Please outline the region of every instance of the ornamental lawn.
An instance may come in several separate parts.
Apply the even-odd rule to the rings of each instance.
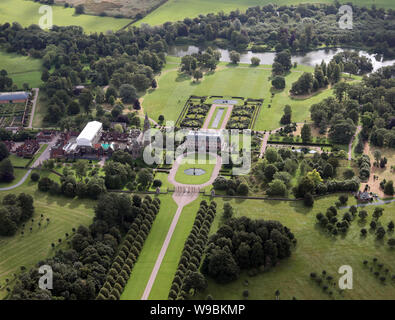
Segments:
[[[310,119],[310,106],[321,101],[332,94],[332,90],[327,89],[307,99],[291,99],[288,93],[292,83],[296,81],[303,72],[313,72],[313,68],[300,65],[296,69],[292,68],[290,74],[286,76],[286,89],[276,94],[271,102],[271,85],[268,79],[271,75],[271,66],[252,67],[248,65],[235,66],[227,63],[220,63],[216,71],[207,73],[199,82],[194,82],[189,76],[178,73],[178,64],[181,60],[170,56],[164,70],[158,80],[158,89],[145,94],[143,104],[144,112],[148,112],[149,117],[155,120],[161,115],[165,115],[165,121],[176,121],[186,101],[191,95],[204,96],[216,95],[229,96],[241,96],[251,98],[263,98],[264,102],[255,124],[254,130],[272,130],[281,126],[279,122],[283,114],[284,105],[289,104],[292,108],[292,122],[301,122]]]

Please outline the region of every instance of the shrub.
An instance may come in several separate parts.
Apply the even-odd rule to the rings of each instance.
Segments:
[[[40,177],[39,173],[35,172],[34,171],[31,175],[31,180],[35,182],[37,182],[40,178]]]

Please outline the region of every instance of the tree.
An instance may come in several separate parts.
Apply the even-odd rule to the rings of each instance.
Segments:
[[[267,180],[270,181],[272,180],[274,175],[277,172],[277,168],[272,164],[270,164],[266,166],[264,170],[264,174]]]
[[[105,93],[105,97],[106,101],[110,103],[110,98],[113,97],[113,99],[117,97],[118,95],[117,91],[113,86],[109,86],[106,91]]]
[[[79,104],[83,107],[84,111],[88,114],[90,111],[90,107],[93,101],[93,97],[91,93],[88,89],[84,89],[79,96]]]
[[[208,256],[206,258],[203,263],[202,270],[203,273],[211,277],[220,283],[227,283],[237,279],[239,275],[239,268],[236,263],[230,251],[226,247],[223,249],[219,249],[214,251]]]
[[[231,51],[229,55],[230,59],[233,64],[238,64],[240,60],[240,54],[237,52],[233,50],[234,51]]]
[[[278,159],[278,153],[276,149],[272,147],[268,147],[265,152],[265,157],[268,161],[270,163],[275,163]]]
[[[31,175],[31,179],[33,182],[37,182],[40,178],[40,177],[39,173],[35,172],[34,171]]]
[[[84,5],[80,4],[81,5],[77,5],[75,8],[75,14],[80,15],[80,14],[84,14],[85,10]]]
[[[290,92],[294,95],[302,95],[310,93],[313,87],[313,77],[311,73],[304,72],[299,78],[296,82],[293,83]]]
[[[285,196],[287,193],[287,188],[285,184],[282,180],[276,179],[273,180],[273,181],[269,183],[267,191],[267,194],[270,196]]]
[[[285,83],[286,85],[285,78],[279,75],[276,75],[273,79],[271,83],[274,88],[278,90],[281,90],[285,88]]]
[[[281,65],[284,72],[288,72],[292,67],[291,56],[291,54],[289,50],[285,50],[278,53],[276,53],[276,55],[274,59],[274,63],[277,63]]]
[[[137,182],[143,186],[144,188],[148,186],[152,183],[153,177],[153,176],[150,170],[145,168],[140,170],[137,176]]]
[[[203,76],[202,72],[200,70],[196,70],[193,75],[193,76],[196,81],[200,81],[198,80],[201,79]]]
[[[301,131],[301,136],[303,143],[307,143],[311,141],[311,130],[310,125],[309,125],[305,123],[302,128]]]
[[[394,193],[394,189],[393,182],[394,181],[391,180],[387,181],[384,187],[384,193],[387,195],[393,195]]]
[[[255,66],[259,66],[261,60],[260,59],[256,57],[252,57],[251,60],[251,65]]]
[[[380,150],[375,150],[373,154],[374,157],[376,161],[376,165],[379,166],[379,163],[381,158],[381,154]]]
[[[223,217],[226,221],[227,220],[231,218],[232,218],[233,214],[233,207],[229,204],[231,203],[225,202],[223,208],[224,212],[223,213]]]
[[[133,85],[127,84],[122,84],[119,91],[119,94],[121,98],[124,103],[133,103],[137,98],[137,93],[136,89]]]
[[[368,214],[366,210],[361,210],[358,215],[361,220],[365,220],[367,218]]]
[[[196,291],[196,292],[203,291],[206,289],[208,284],[206,278],[199,272],[188,272],[184,279],[183,287],[185,288],[186,292],[188,292],[192,289]]]
[[[78,178],[81,180],[86,176],[88,165],[87,161],[81,160],[79,160],[75,163],[74,163],[73,167],[76,173],[77,178]]]
[[[284,114],[280,120],[280,123],[284,125],[290,124],[291,123],[292,111],[291,106],[287,105],[284,108]]]
[[[388,239],[388,243],[387,241],[388,245],[392,248],[391,249],[395,247],[395,239],[393,238]]]
[[[237,194],[240,195],[244,196],[248,195],[249,189],[247,184],[243,183],[242,183],[238,186],[237,190]]]
[[[305,206],[312,207],[314,203],[314,199],[311,193],[310,194],[309,192],[305,194],[304,198],[304,202]]]
[[[0,161],[1,161],[9,156],[9,152],[5,144],[6,143],[0,142]]]

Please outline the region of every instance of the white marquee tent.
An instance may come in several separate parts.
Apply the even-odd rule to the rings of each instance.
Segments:
[[[102,123],[101,123],[97,121],[91,121],[93,122],[88,122],[87,124],[76,140],[77,144],[77,146],[86,147],[93,147],[93,144],[97,143],[100,137],[100,135],[102,128]]]

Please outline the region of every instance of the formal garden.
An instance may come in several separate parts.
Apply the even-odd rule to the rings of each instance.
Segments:
[[[226,129],[253,129],[257,117],[260,111],[264,99],[243,99],[242,104],[238,104],[233,107],[231,116],[227,124]]]
[[[176,125],[186,128],[201,128],[203,125],[209,110],[210,110],[210,105],[206,103],[206,97],[191,96],[187,101],[177,121]]]

